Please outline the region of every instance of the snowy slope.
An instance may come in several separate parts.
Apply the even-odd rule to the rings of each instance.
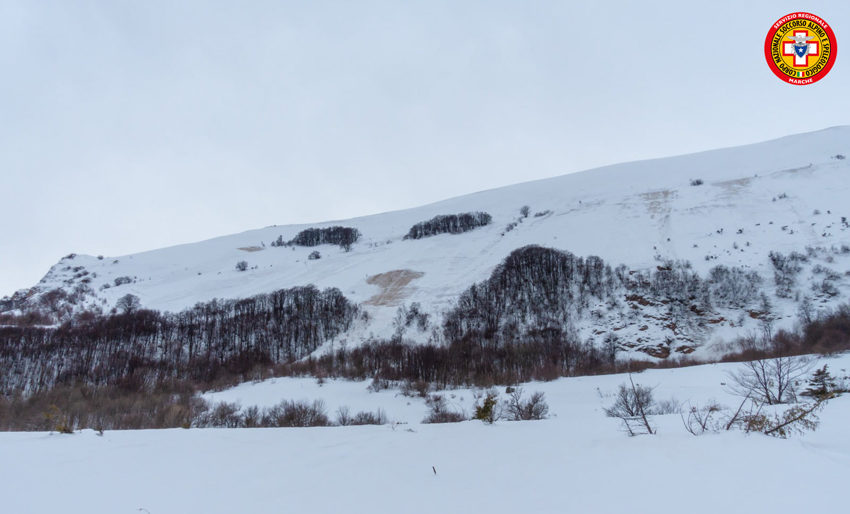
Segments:
[[[465,288],[484,279],[512,250],[531,243],[570,251],[579,256],[598,255],[613,265],[624,264],[636,270],[654,267],[658,257],[689,260],[701,274],[717,264],[738,265],[756,270],[769,282],[774,274],[767,256],[770,251],[803,251],[807,246],[831,248],[850,243],[850,229],[841,217],[850,215],[846,200],[850,191],[850,161],[835,157],[850,154],[850,127],[838,127],[757,144],[662,159],[628,163],[476,193],[412,209],[347,220],[305,225],[273,226],[205,241],[131,255],[102,258],[79,255],[61,260],[27,295],[34,301],[45,292],[59,287],[71,291],[87,279],[90,290],[84,303],[109,310],[122,295],[136,294],[144,307],[174,311],[214,298],[239,298],[287,287],[310,284],[339,288],[349,299],[362,304],[372,317],[371,324],[358,328],[359,338],[392,334],[392,320],[399,305],[420,302],[427,313],[442,314]],[[443,235],[417,240],[402,239],[412,225],[437,215],[481,210],[493,215],[493,224],[459,235]],[[363,235],[349,253],[329,244],[314,248],[269,246],[280,235],[287,241],[306,227],[355,226]],[[841,275],[850,268],[850,260],[838,252],[824,257]],[[518,219],[521,206],[529,205],[532,214],[507,233],[504,227]],[[134,282],[103,289],[119,277],[130,277]],[[381,280],[369,279],[385,273],[383,284],[397,282],[398,288],[381,289]],[[846,301],[848,278],[842,278],[837,285]],[[234,266],[240,259],[248,262],[250,269],[239,273]],[[717,340],[736,331],[719,326]],[[323,258],[309,261],[307,255],[318,248]],[[790,324],[793,306],[788,305],[784,324]],[[689,185],[692,179],[702,179],[702,186]],[[391,274],[404,269],[413,274]]]
[[[39,433],[0,433],[0,456],[6,465],[0,467],[0,492],[5,512],[26,513],[59,512],[111,513],[350,512],[525,512],[668,513],[769,512],[773,513],[840,512],[846,502],[845,485],[850,459],[850,439],[845,435],[850,416],[850,396],[830,400],[820,415],[821,427],[815,432],[785,440],[760,435],[729,432],[694,437],[685,432],[678,414],[653,417],[659,435],[629,438],[602,411],[623,375],[563,379],[524,385],[527,391],[544,390],[553,415],[544,421],[422,425],[417,422],[425,411],[422,401],[387,392],[374,395],[358,384],[329,381],[320,390],[313,379],[287,379],[218,393],[216,397],[262,403],[300,397],[335,399],[355,408],[383,408],[391,417],[409,424],[359,427],[108,431],[101,437],[89,430],[71,435]],[[736,365],[716,365],[649,371],[633,376],[638,383],[657,387],[656,396],[702,405],[711,398],[734,409],[738,401],[722,384]],[[850,355],[825,360],[836,376],[847,377]],[[468,397],[469,391],[445,392]]]

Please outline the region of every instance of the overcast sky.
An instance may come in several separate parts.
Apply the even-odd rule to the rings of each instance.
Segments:
[[[850,1],[577,2],[489,1],[358,2],[0,1],[0,296],[32,285],[67,252],[120,255],[276,224],[338,219],[409,207],[471,192],[620,162],[742,144],[850,123]],[[763,54],[764,38],[773,21],[797,9],[817,13],[835,28],[839,48],[837,64],[824,80],[804,88],[783,83],[768,69]]]

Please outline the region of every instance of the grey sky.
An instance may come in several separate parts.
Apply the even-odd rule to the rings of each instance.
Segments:
[[[0,206],[0,296],[34,284],[61,256],[70,252],[119,255],[270,225],[343,218],[413,206],[465,193],[613,163],[753,142],[850,122],[850,77],[844,61],[850,45],[850,1],[666,2],[458,2],[156,2],[0,1]],[[829,76],[813,86],[797,87],[782,83],[767,69],[762,46],[769,26],[782,15],[803,9],[820,15],[835,28],[839,59]]]

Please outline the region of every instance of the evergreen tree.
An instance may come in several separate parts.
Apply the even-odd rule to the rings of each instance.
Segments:
[[[826,363],[821,369],[816,370],[812,376],[808,381],[808,386],[802,394],[813,397],[819,400],[825,400],[832,396],[836,388],[836,382],[828,370]]]

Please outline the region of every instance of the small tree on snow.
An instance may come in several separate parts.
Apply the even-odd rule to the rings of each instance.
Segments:
[[[654,434],[655,430],[650,424],[647,416],[651,413],[654,402],[652,388],[633,383],[632,376],[629,376],[629,385],[621,384],[618,389],[614,404],[604,410],[609,417],[617,417],[621,419],[630,436],[637,435],[641,427],[649,434]]]
[[[491,390],[483,394],[476,394],[474,419],[478,419],[487,423],[492,424],[501,417],[501,412],[498,403],[498,395],[495,391]]]
[[[835,380],[828,370],[826,363],[822,368],[816,370],[808,381],[808,386],[802,394],[806,396],[810,396],[822,401],[832,396],[837,388]]]
[[[135,311],[139,309],[141,305],[139,298],[135,295],[131,294],[127,294],[117,300],[116,304],[116,308],[124,313],[130,313]]]
[[[247,261],[242,260],[244,261],[241,261],[237,262],[236,267],[235,265],[236,270],[242,272],[247,270],[248,266],[248,265]]]

